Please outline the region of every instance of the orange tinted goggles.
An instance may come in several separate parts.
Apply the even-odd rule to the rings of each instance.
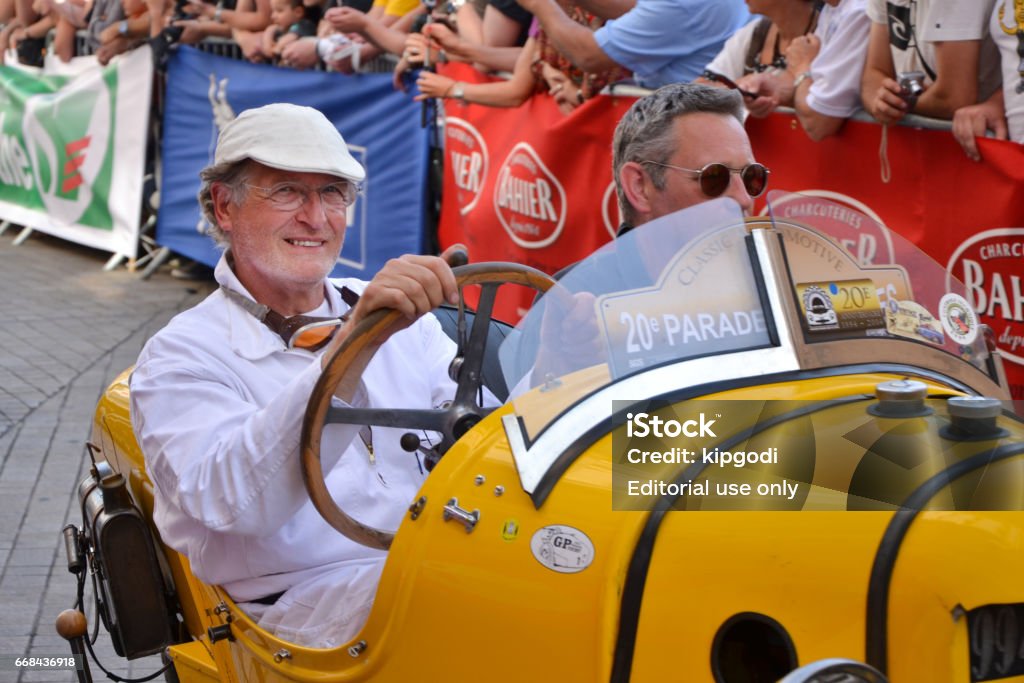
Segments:
[[[259,320],[280,337],[289,349],[298,348],[313,351],[319,350],[331,340],[337,331],[348,318],[348,314],[339,317],[324,317],[297,315],[286,318],[268,307],[257,303],[222,284],[221,289],[226,297],[233,301]],[[339,287],[338,289],[343,300],[352,308],[360,299],[357,294],[346,287]]]
[[[344,322],[338,318],[327,318],[299,315],[288,318],[277,317],[280,321],[276,323],[270,319],[274,316],[268,315],[264,322],[281,337],[289,349],[297,348],[315,351],[326,345],[333,337]]]

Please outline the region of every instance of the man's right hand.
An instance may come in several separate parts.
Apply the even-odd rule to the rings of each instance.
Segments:
[[[403,313],[393,325],[373,342],[377,345],[383,344],[390,336],[408,327],[424,314],[432,311],[443,303],[457,304],[459,296],[455,278],[448,260],[456,251],[466,251],[463,245],[453,245],[440,256],[406,255],[388,261],[367,285],[340,334],[335,336],[323,357],[328,359],[334,350],[363,319],[379,309],[393,309]]]

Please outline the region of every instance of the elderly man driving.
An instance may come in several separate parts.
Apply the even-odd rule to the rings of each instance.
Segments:
[[[386,553],[356,544],[331,528],[314,508],[304,487],[299,462],[300,426],[326,351],[339,344],[359,321],[378,308],[395,308],[404,313],[365,368],[358,385],[339,391],[334,402],[358,407],[431,408],[452,397],[455,388],[446,371],[455,348],[434,317],[423,315],[444,302],[457,300],[456,281],[445,259],[411,254],[391,261],[368,283],[353,279],[329,280],[345,237],[346,215],[366,174],[334,127],[318,110],[286,104],[274,104],[244,112],[221,131],[214,163],[202,172],[201,205],[224,252],[214,272],[220,288],[196,307],[177,316],[145,345],[131,378],[131,419],[155,488],[154,519],[165,543],[188,557],[193,573],[205,582],[221,585],[261,625],[287,640],[311,647],[334,647],[351,639],[360,629],[370,609]],[[426,475],[417,454],[402,451],[396,430],[332,424],[324,430],[321,459],[328,489],[362,524],[395,529]]]

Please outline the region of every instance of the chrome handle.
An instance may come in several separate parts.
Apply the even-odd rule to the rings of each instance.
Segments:
[[[479,520],[480,516],[479,510],[469,511],[459,507],[457,498],[452,497],[443,508],[443,517],[445,522],[453,520],[460,522],[463,524],[467,533],[472,532]]]

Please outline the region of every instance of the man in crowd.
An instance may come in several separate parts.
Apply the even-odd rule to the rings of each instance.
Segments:
[[[867,10],[872,23],[861,89],[865,109],[881,124],[895,124],[910,112],[927,117],[952,120],[956,109],[988,100],[999,87],[999,53],[986,28],[995,1],[959,2],[952,0],[869,0]]]
[[[219,242],[226,248],[214,274],[221,288],[193,309],[180,314],[146,344],[131,378],[131,418],[155,488],[154,520],[165,543],[186,555],[196,576],[209,583],[222,585],[262,626],[295,643],[313,647],[337,647],[355,636],[368,614],[386,554],[360,545],[331,529],[314,508],[303,484],[299,459],[300,426],[323,360],[365,316],[380,308],[399,309],[405,316],[380,340],[358,383],[338,389],[334,404],[361,407],[432,408],[455,394],[447,369],[455,348],[433,316],[423,316],[443,302],[458,300],[454,276],[443,258],[412,255],[390,261],[369,283],[346,278],[343,292],[327,276],[335,265],[345,236],[346,213],[365,174],[334,127],[318,110],[287,104],[274,104],[244,112],[221,131],[213,165],[204,170],[199,200]],[[417,455],[401,450],[396,430],[330,424],[323,433],[322,465],[329,491],[362,524],[394,530],[425,476]],[[326,349],[306,345],[287,323],[316,322],[293,318],[301,314],[327,321],[321,330],[336,333]]]
[[[768,170],[755,162],[750,142],[742,123],[744,114],[742,99],[737,91],[689,83],[677,83],[662,88],[634,103],[617,125],[613,140],[613,173],[622,217],[627,229],[715,197],[726,196],[735,200],[747,214],[752,210],[754,198],[766,190]]]
[[[718,197],[732,198],[746,215],[751,212],[754,199],[766,190],[769,170],[756,162],[743,124],[744,106],[739,92],[693,83],[676,83],[661,88],[633,104],[617,125],[613,140],[613,172],[622,220],[618,235],[675,212]],[[577,281],[574,288],[586,290],[570,299],[557,300],[545,309],[538,330],[526,332],[513,361],[511,352],[507,355],[509,367],[516,367],[517,392],[529,384],[604,361],[602,335],[598,333],[594,316],[594,293],[636,287],[616,281],[617,267],[610,266],[606,269],[594,268],[601,282]],[[620,258],[613,252],[609,253],[610,260]]]
[[[518,0],[519,4],[534,15],[558,51],[584,72],[597,73],[619,66],[631,71],[639,84],[650,89],[671,83],[694,80],[715,56],[729,37],[744,24],[750,16],[742,0],[637,0],[635,6],[595,31],[573,21],[556,0]],[[600,10],[607,8],[598,0],[589,0],[576,4],[598,16],[609,16]]]
[[[985,135],[988,130],[999,140],[1011,140],[1024,145],[1024,56],[1024,16],[1015,9],[1020,6],[1012,0],[998,0],[993,8],[989,22],[989,32],[1000,53],[1002,72],[1002,85],[987,100],[957,109],[953,119],[953,134],[970,158],[975,161],[982,160],[975,138]]]

